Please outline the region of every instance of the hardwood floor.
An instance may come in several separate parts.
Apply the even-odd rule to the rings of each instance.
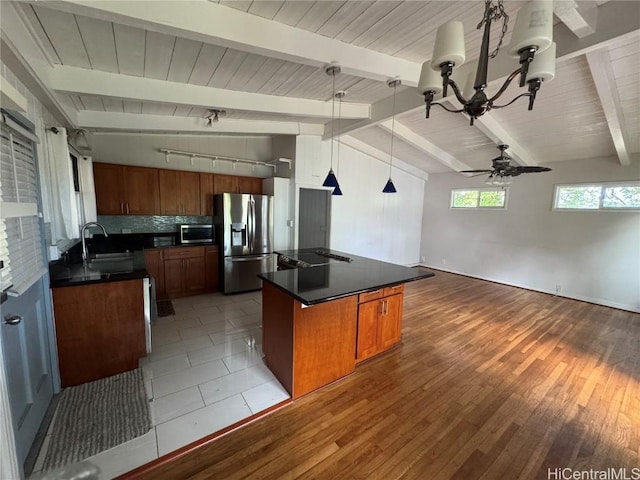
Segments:
[[[352,375],[296,401],[271,414],[215,440],[171,462],[132,472],[128,478],[199,479],[289,478],[312,479],[548,479],[548,469],[601,470],[609,468],[640,467],[640,315],[605,307],[440,272],[435,277],[406,285],[403,344],[388,353],[359,365]]]

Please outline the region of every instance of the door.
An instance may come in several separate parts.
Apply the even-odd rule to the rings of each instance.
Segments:
[[[300,191],[298,248],[329,248],[329,201],[330,191],[326,190],[310,189],[301,188]]]
[[[3,290],[8,287],[12,295],[2,300],[0,323],[1,336],[0,379],[6,382],[10,408],[0,408],[0,415],[3,425],[11,424],[16,442],[17,461],[22,465],[31,447],[54,392],[59,391],[59,377],[57,368],[51,299],[46,265],[43,220],[38,214],[42,209],[37,175],[38,169],[34,145],[31,140],[3,125],[1,133],[0,166],[2,177],[0,232],[0,259],[3,263],[0,275],[0,284]],[[6,447],[4,443],[0,448],[0,457],[6,459]],[[28,120],[22,119],[23,124],[29,124]]]
[[[375,300],[368,302],[359,304],[358,309],[356,355],[356,360],[363,360],[377,353],[378,349],[377,335],[379,314],[381,309],[381,300]]]
[[[264,195],[253,195],[250,203],[251,207],[250,216],[251,214],[251,245],[250,249],[252,254],[266,254],[272,252],[273,234],[273,201],[272,197]]]
[[[402,312],[403,302],[403,295],[391,295],[383,299],[383,310],[380,317],[378,335],[378,342],[380,350],[384,350],[394,345],[400,341],[401,337]]]

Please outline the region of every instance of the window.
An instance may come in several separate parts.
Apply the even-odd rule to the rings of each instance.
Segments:
[[[451,203],[451,208],[458,209],[506,209],[507,190],[503,188],[482,188],[480,189],[456,189],[452,190]]]
[[[46,272],[46,266],[42,242],[41,223],[38,212],[37,169],[35,158],[34,145],[31,140],[3,124],[0,131],[0,165],[1,179],[0,202],[1,206],[0,253],[3,264],[0,273],[0,285],[4,294],[7,290],[12,295],[21,295]]]
[[[555,189],[554,202],[554,210],[607,210],[611,211],[640,210],[640,182],[628,182],[592,184],[556,185]]]

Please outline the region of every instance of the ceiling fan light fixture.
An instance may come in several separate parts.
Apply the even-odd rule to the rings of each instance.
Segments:
[[[424,62],[418,87],[425,100],[427,119],[432,105],[438,105],[450,112],[468,114],[471,126],[476,119],[491,110],[506,107],[520,98],[529,97],[529,110],[532,110],[536,94],[545,78],[549,80],[554,76],[548,75],[549,63],[555,63],[555,50],[544,62],[544,67],[530,76],[529,72],[530,64],[552,45],[553,21],[553,8],[551,0],[536,0],[526,3],[518,13],[509,51],[513,55],[519,57],[519,67],[509,75],[497,92],[490,98],[485,91],[488,84],[488,63],[491,58],[495,58],[502,45],[508,26],[509,16],[504,9],[502,0],[485,0],[484,14],[477,26],[478,30],[483,28],[483,38],[477,66],[473,75],[472,88],[463,88],[452,79],[453,70],[463,64],[465,60],[463,25],[460,21],[447,22],[438,29],[431,62]],[[495,103],[507,89],[513,80],[519,76],[519,86],[523,87],[529,82],[528,91],[521,93],[502,106]],[[447,96],[448,87],[451,87],[455,96],[462,108],[451,108],[440,102],[434,102],[435,96],[441,92],[443,97]],[[502,29],[497,46],[493,52],[489,53],[489,45],[491,33],[491,24],[502,19]],[[430,70],[439,69],[442,83],[442,90],[435,87],[433,74]]]
[[[526,173],[534,173],[551,171],[549,167],[531,166],[509,165],[512,158],[505,153],[509,146],[505,144],[501,144],[496,146],[501,151],[500,155],[492,160],[492,170],[485,169],[479,170],[467,170],[458,172],[464,174],[476,174],[471,176],[476,176],[484,174],[489,174],[485,182],[487,185],[506,186],[512,183],[514,177]]]

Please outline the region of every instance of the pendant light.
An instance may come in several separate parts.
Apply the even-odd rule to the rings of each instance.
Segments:
[[[393,96],[392,121],[391,137],[390,150],[389,174],[389,178],[382,191],[384,193],[396,193],[397,191],[393,183],[391,176],[393,153],[394,127],[395,129],[395,110],[396,92],[397,86],[401,84],[401,80],[397,79],[392,79],[387,82],[388,87],[393,87],[394,91]]]
[[[333,155],[334,133],[334,128],[333,124],[334,120],[335,98],[335,75],[341,72],[340,66],[334,65],[330,65],[325,68],[326,74],[333,76],[332,99],[331,126],[331,166],[327,176],[321,186],[337,188],[341,195],[338,182],[333,170]]]
[[[346,91],[341,90],[335,93],[334,97],[339,99],[338,116],[337,122],[338,122],[337,158],[336,165],[336,170],[339,170],[340,155],[340,151],[341,141],[340,143],[341,133],[340,135],[341,127],[340,123],[341,117],[341,112],[342,98],[346,95]],[[333,190],[332,195],[339,196],[343,195],[343,194],[338,184]]]

